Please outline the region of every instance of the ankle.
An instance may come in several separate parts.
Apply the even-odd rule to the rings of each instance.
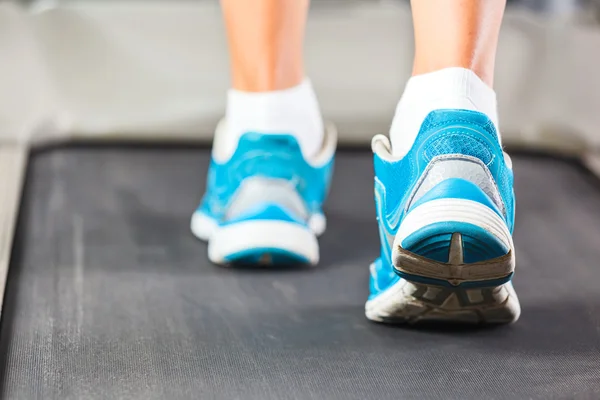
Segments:
[[[321,149],[324,133],[323,123],[318,102],[310,81],[306,78],[301,84],[288,89],[264,92],[246,92],[233,89],[229,91],[226,116],[228,140],[235,149],[240,137],[245,133],[251,131],[258,132],[262,134],[290,134],[296,138],[305,157],[313,156]]]
[[[403,95],[398,104],[390,131],[390,136],[394,155],[400,157],[406,154],[412,146],[418,134],[423,121],[431,111],[438,109],[463,109],[482,112],[498,127],[498,121],[496,95],[493,89],[486,84],[472,71],[468,69],[455,67],[420,75],[413,76],[407,83]]]

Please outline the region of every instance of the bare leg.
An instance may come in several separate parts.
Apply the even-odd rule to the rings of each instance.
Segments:
[[[493,86],[494,65],[499,33],[505,5],[505,0],[411,0],[414,24],[416,50],[414,64],[413,75],[418,75],[450,67],[460,67],[473,70],[489,87]]]
[[[232,79],[232,90],[228,92],[227,111],[228,133],[225,139],[229,154],[234,150],[240,137],[249,130],[266,134],[273,133],[286,133],[295,137],[305,157],[313,156],[320,150],[323,140],[323,124],[318,102],[310,81],[306,78],[303,60],[303,49],[304,33],[310,0],[221,0],[225,19],[229,44]]]
[[[309,1],[305,0],[221,0],[226,24],[230,50],[233,88],[247,92],[260,92],[286,89],[299,85],[305,76],[303,61],[303,41]]]
[[[496,96],[492,88],[493,84],[495,58],[500,27],[506,0],[412,0],[415,40],[415,56],[412,77],[407,84],[403,95],[398,105],[390,132],[394,152],[398,157],[406,154],[412,146],[424,119],[432,111],[438,109],[467,109],[485,113],[497,126]]]

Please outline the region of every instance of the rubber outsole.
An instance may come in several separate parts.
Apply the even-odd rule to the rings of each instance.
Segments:
[[[466,289],[460,288],[452,288],[412,282],[402,279],[391,287],[373,299],[368,301],[365,306],[366,317],[372,321],[391,324],[447,323],[470,324],[503,324],[512,323],[518,320],[521,311],[519,302],[511,282],[495,287]]]
[[[290,252],[277,248],[254,248],[227,255],[225,258],[225,264],[234,264],[254,266],[269,266],[292,265],[299,265],[310,264],[310,260],[303,255]]]
[[[432,322],[485,324],[503,324],[515,322],[519,318],[520,312],[519,302],[510,280],[514,272],[514,255],[511,249],[507,255],[483,262],[464,263],[462,237],[460,233],[453,233],[448,250],[448,262],[440,262],[417,255],[398,246],[394,252],[393,267],[402,279],[373,299],[368,301],[365,307],[366,315],[370,320],[387,323],[405,323]]]
[[[414,253],[397,245],[393,252],[393,264],[395,271],[405,279],[423,283],[442,284],[447,283],[451,286],[487,287],[500,285],[510,280],[515,270],[515,258],[512,249],[505,255],[488,260],[470,263],[464,262],[464,247],[461,233],[456,232],[452,234],[448,250],[448,262],[442,262],[430,259]]]

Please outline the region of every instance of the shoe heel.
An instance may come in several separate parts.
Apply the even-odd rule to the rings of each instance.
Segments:
[[[462,234],[454,232],[451,236],[450,243],[448,247],[448,262],[443,262],[428,258],[400,247],[395,250],[393,266],[395,270],[404,279],[415,282],[454,287],[496,287],[510,281],[514,272],[515,262],[512,250],[502,256],[486,260],[468,263],[464,259],[464,248]]]
[[[319,248],[317,239],[313,231],[302,225],[292,222],[273,220],[248,220],[220,227],[211,237],[208,247],[208,257],[214,264],[245,264],[268,265],[281,265],[304,264],[316,265],[319,260]]]
[[[452,287],[497,287],[511,280],[515,267],[515,260],[511,235],[501,217],[487,206],[470,200],[458,199],[441,199],[425,203],[417,207],[408,214],[394,241],[392,260],[395,271],[404,279],[414,282]]]

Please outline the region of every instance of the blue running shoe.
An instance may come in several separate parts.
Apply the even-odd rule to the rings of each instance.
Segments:
[[[436,110],[429,114],[423,123],[412,149],[401,159],[392,157],[390,141],[383,135],[376,136],[372,142],[375,170],[375,196],[381,243],[381,255],[370,267],[370,295],[365,307],[369,320],[391,323],[428,321],[506,323],[515,322],[520,314],[520,305],[511,282],[515,266],[515,257],[512,237],[515,207],[511,158],[502,150],[494,124],[482,113],[465,110]]]
[[[206,193],[191,220],[191,230],[198,238],[208,241],[208,255],[210,260],[217,264],[241,263],[269,265],[274,264],[318,264],[319,250],[317,236],[324,232],[326,223],[321,206],[328,194],[337,139],[334,126],[327,126],[322,150],[311,159],[305,159],[295,138],[288,134],[263,134],[256,132],[248,132],[241,137],[233,154],[227,154],[221,139],[225,129],[225,122],[221,122],[217,128],[208,176]]]

